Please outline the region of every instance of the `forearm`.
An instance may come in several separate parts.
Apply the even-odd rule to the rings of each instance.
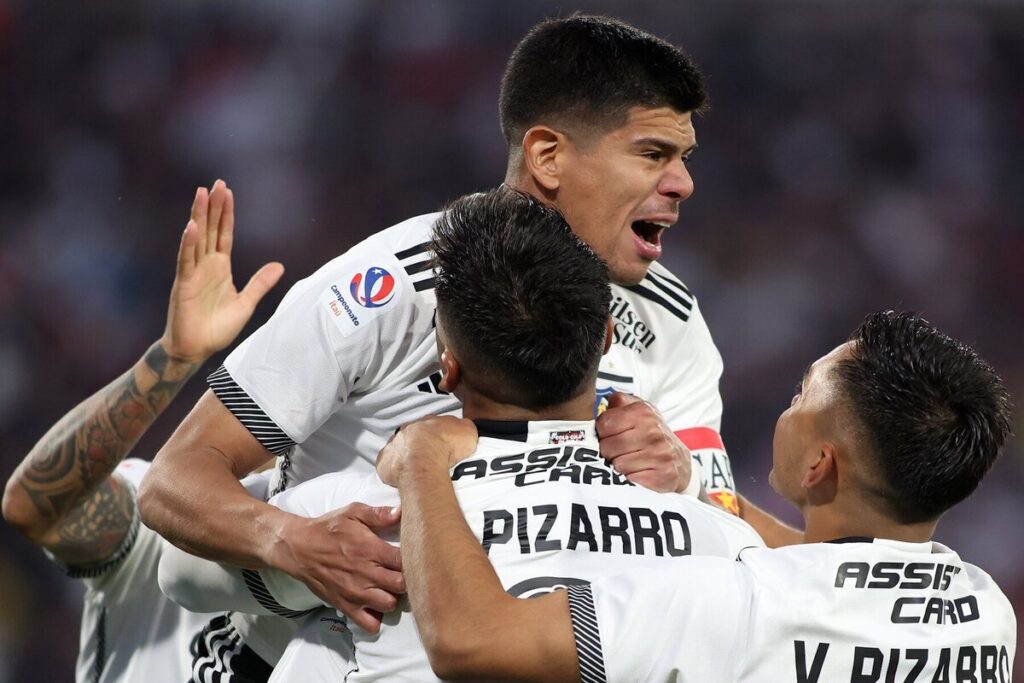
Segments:
[[[7,483],[3,501],[3,513],[6,520],[32,541],[40,543],[53,534],[70,513],[88,502],[163,410],[198,368],[198,363],[182,363],[170,358],[161,344],[157,341],[131,369],[73,409],[48,431],[23,460]],[[104,500],[113,493],[100,494]]]
[[[743,496],[739,494],[740,508],[740,517],[754,528],[763,539],[768,547],[772,548],[803,543],[805,533],[786,524],[755,505]]]
[[[246,568],[262,568],[272,566],[275,548],[283,539],[286,521],[291,515],[249,495],[222,454],[212,448],[192,450],[175,450],[174,437],[161,451],[146,475],[140,494],[139,505],[143,521],[170,542],[193,555]]]
[[[549,596],[533,600],[518,600],[506,594],[496,573],[464,519],[445,468],[416,463],[404,477],[401,488],[402,506],[401,546],[408,591],[420,633],[436,674],[443,679],[575,680],[579,677],[567,605],[563,596]]]

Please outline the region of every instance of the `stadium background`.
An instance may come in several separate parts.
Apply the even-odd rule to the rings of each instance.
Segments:
[[[288,266],[285,281],[257,311],[263,321],[289,285],[375,230],[502,179],[505,155],[495,113],[499,74],[513,44],[534,21],[578,8],[619,16],[684,46],[709,76],[714,108],[696,124],[701,148],[690,166],[698,189],[667,236],[666,264],[696,292],[725,360],[723,431],[739,486],[752,499],[792,519],[766,485],[773,424],[806,363],[832,348],[870,311],[895,307],[920,311],[952,334],[972,342],[998,369],[1024,407],[1024,191],[1024,5],[1007,2],[578,2],[377,2],[349,0],[59,3],[0,0],[0,475],[4,480],[48,425],[135,360],[161,332],[176,245],[195,187],[223,176],[235,190],[239,223],[235,270],[243,282],[261,262],[277,258]],[[79,589],[4,525],[0,527],[0,682],[70,680],[78,635]],[[947,516],[936,536],[991,572],[1018,606],[1024,605],[1024,545],[1019,521],[1024,464],[1020,437],[972,499]],[[203,388],[197,380],[140,446],[137,454],[150,458]]]

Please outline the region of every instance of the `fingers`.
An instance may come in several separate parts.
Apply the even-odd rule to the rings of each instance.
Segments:
[[[183,232],[179,249],[176,274],[179,279],[189,278],[195,269],[197,255],[198,235],[198,227],[194,220],[189,220]]]
[[[608,397],[608,409],[599,416],[596,421],[596,426],[599,436],[603,439],[623,432],[633,428],[640,420],[645,418],[647,414],[654,415],[653,409],[644,401],[632,395],[620,392],[615,392]]]
[[[197,255],[205,253],[207,237],[207,224],[209,201],[209,193],[205,187],[199,187],[196,192],[191,211],[191,220],[195,222],[197,226]]]
[[[362,522],[368,527],[372,529],[383,529],[397,524],[400,520],[400,513],[398,508],[385,506],[373,507],[360,503],[353,503],[346,508],[348,516]]]
[[[218,179],[214,184],[210,192],[209,203],[208,218],[206,228],[206,234],[205,253],[211,253],[217,251],[218,238],[218,234],[220,230],[220,223],[227,195],[227,186],[223,180]]]
[[[378,634],[382,621],[382,614],[365,608],[357,608],[347,604],[343,606],[335,605],[354,623],[371,634]]]
[[[230,255],[233,243],[234,217],[234,208],[233,191],[227,188],[223,212],[221,218],[218,239],[215,250],[224,254]]]
[[[252,277],[239,294],[252,310],[269,290],[275,286],[284,273],[284,266],[277,262],[271,262],[261,267]]]

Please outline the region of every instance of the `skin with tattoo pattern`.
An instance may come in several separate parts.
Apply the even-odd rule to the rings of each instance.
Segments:
[[[231,343],[254,312],[256,304],[283,274],[283,266],[274,262],[261,268],[242,291],[236,291],[232,281],[230,259],[234,220],[232,192],[219,180],[209,193],[204,187],[197,191],[190,219],[182,237],[165,333],[132,368],[66,414],[35,445],[7,482],[3,498],[3,518],[32,542],[49,550],[59,561],[78,567],[102,564],[117,551],[137,515],[135,492],[114,470],[187,381],[209,356]]]

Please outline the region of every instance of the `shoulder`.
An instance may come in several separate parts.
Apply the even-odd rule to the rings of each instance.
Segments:
[[[616,285],[613,290],[635,305],[656,315],[659,322],[679,325],[688,324],[695,315],[696,298],[685,284],[659,263],[655,262],[641,281],[634,285]]]

